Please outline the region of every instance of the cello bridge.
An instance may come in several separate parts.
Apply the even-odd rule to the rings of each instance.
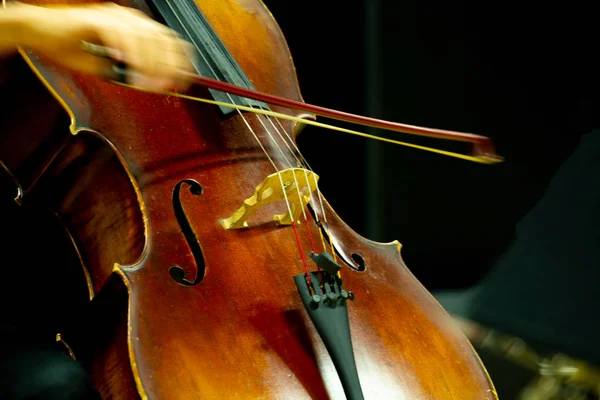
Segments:
[[[294,221],[298,221],[304,207],[309,203],[312,192],[316,189],[317,183],[319,176],[312,172],[302,168],[290,168],[275,173],[268,176],[261,184],[257,186],[253,195],[245,200],[239,209],[229,217],[221,220],[221,224],[225,230],[234,229],[247,228],[248,224],[247,219],[263,206],[278,201],[286,201],[290,208],[285,213],[274,215],[273,219],[281,225],[290,225]]]

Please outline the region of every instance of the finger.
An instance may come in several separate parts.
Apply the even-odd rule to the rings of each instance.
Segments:
[[[163,58],[163,64],[164,69],[161,71],[168,80],[169,89],[176,90],[183,90],[189,85],[189,81],[187,73],[193,72],[194,68],[188,54],[192,48],[191,44],[175,36],[171,36],[166,40],[164,45],[165,51]]]
[[[112,20],[106,22],[101,28],[104,29],[103,35],[105,39],[120,46],[124,54],[123,61],[127,63],[129,68],[139,73],[155,76],[156,62],[158,58],[157,51],[153,38],[157,36],[161,29],[161,25],[155,22],[142,12],[136,9],[114,5],[109,5],[104,8]]]
[[[163,25],[151,19],[138,10],[112,6],[107,9],[111,19],[104,22],[100,29],[99,35],[103,44],[116,50],[121,55],[120,60],[127,64],[128,71],[132,79],[129,83],[140,87],[163,90],[170,88],[185,87],[185,80],[181,79],[183,75],[181,71],[192,71],[192,65],[182,46],[189,46],[189,44],[182,41],[175,32]]]
[[[136,49],[135,43],[132,43],[131,37],[134,35],[135,31],[129,26],[117,20],[112,20],[110,21],[104,21],[103,23],[96,27],[97,32],[96,33],[101,44],[111,50],[111,56],[115,57],[116,61],[124,62],[129,66],[137,69],[135,53]]]
[[[163,28],[152,21],[144,20],[137,20],[134,26],[135,32],[135,38],[131,38],[135,45],[136,57],[135,64],[136,68],[140,73],[157,78],[161,78],[163,74],[161,63],[161,56],[164,39],[163,38],[164,32]]]
[[[119,19],[119,27],[124,26],[128,26],[127,30],[122,32],[126,35],[119,38],[125,50],[125,61],[130,68],[140,73],[150,75],[155,75],[156,49],[152,40],[149,40],[149,36],[155,35],[156,29],[153,25],[138,17],[133,17],[129,14],[122,14],[117,16]]]
[[[197,50],[195,46],[191,43],[184,40],[180,40],[179,42],[181,50],[182,50],[181,55],[182,58],[181,63],[181,69],[187,72],[191,73],[196,72],[195,65],[197,62]]]
[[[143,42],[151,47],[143,49],[146,59],[144,64],[140,66],[141,71],[147,75],[169,81],[176,81],[182,77],[181,71],[186,71],[190,72],[194,70],[192,65],[186,52],[191,53],[191,45],[186,41],[182,40],[178,33],[166,26],[152,19],[142,12],[138,10],[130,8],[122,8],[123,15],[132,16],[137,26],[137,30],[144,35]]]
[[[107,29],[100,35],[103,42],[107,47],[111,47],[117,50],[122,56],[120,60],[125,64],[127,72],[126,83],[142,88],[150,90],[161,90],[164,83],[156,76],[155,65],[158,58],[155,54],[157,51],[151,48],[151,43],[146,44],[143,36],[137,35],[135,27],[129,27],[125,28],[125,24],[119,22],[118,26],[112,25],[113,29]],[[114,69],[111,73],[111,79],[114,79],[116,75]]]
[[[151,72],[160,79],[165,89],[170,89],[176,86],[177,78],[179,74],[179,70],[178,53],[182,51],[178,46],[176,37],[171,31],[166,31],[159,34],[159,36],[156,41],[156,46],[159,51],[157,53],[157,58],[155,61],[155,69]]]
[[[196,73],[195,63],[197,62],[197,51],[195,47],[190,43],[184,40],[180,41],[181,49],[184,50],[180,53],[180,65],[179,67],[182,72],[178,81],[179,87],[178,85],[179,90],[184,90],[188,88],[192,80],[190,75]]]

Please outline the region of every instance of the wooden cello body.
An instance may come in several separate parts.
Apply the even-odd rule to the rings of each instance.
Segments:
[[[252,204],[277,192],[277,185],[294,186],[308,171],[292,140],[298,127],[293,123],[179,98],[136,90],[64,70],[36,53],[22,52],[23,57],[71,122],[53,129],[54,139],[34,149],[24,144],[16,153],[31,157],[0,156],[21,187],[20,203],[52,209],[68,234],[79,259],[91,299],[88,314],[77,317],[77,328],[63,333],[74,354],[90,372],[104,399],[223,399],[496,399],[494,388],[476,353],[442,308],[403,265],[400,243],[375,243],[358,235],[340,219],[322,196],[315,196],[310,211],[299,213],[292,189],[286,202],[265,202],[247,217],[247,227],[227,227],[227,220]],[[153,3],[123,3],[181,25],[176,28],[192,37],[210,59],[198,70],[283,97],[302,100],[292,59],[280,29],[264,5],[258,0],[157,0]],[[334,253],[342,280],[331,279],[319,298],[302,296],[306,264],[314,281],[319,282],[319,273],[309,251]],[[290,211],[299,218],[297,226],[275,222],[273,217]],[[203,88],[194,88],[195,94],[211,99],[219,95]],[[272,110],[295,116],[303,113],[271,105]],[[209,41],[218,39],[225,46],[210,46]],[[280,181],[277,171],[288,171]]]

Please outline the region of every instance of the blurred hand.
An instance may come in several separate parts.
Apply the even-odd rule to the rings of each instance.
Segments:
[[[68,68],[105,77],[109,76],[114,61],[88,53],[81,48],[82,41],[107,47],[113,50],[112,58],[125,63],[133,78],[129,83],[146,89],[163,90],[184,90],[189,84],[182,71],[193,72],[193,67],[189,57],[194,54],[191,44],[183,40],[171,29],[153,20],[140,11],[111,3],[71,6],[57,6],[39,7],[20,4],[12,7],[20,7],[26,15],[22,38],[22,46],[36,50]]]

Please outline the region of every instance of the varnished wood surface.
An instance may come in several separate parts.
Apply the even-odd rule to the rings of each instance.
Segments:
[[[111,319],[101,342],[91,337],[78,339],[92,351],[85,358],[104,399],[148,398],[153,399],[344,399],[344,395],[334,367],[300,301],[292,277],[304,271],[292,228],[273,225],[272,214],[286,211],[283,205],[272,205],[251,219],[249,230],[224,231],[218,220],[231,215],[273,169],[239,115],[222,120],[212,106],[160,95],[139,92],[51,67],[49,62],[30,54],[34,66],[73,116],[79,133],[62,147],[30,193],[30,200],[52,205],[65,221],[90,278],[90,292],[99,298],[110,295],[108,281],[123,279],[129,299],[116,308],[124,317]],[[326,210],[316,209],[321,218],[326,217],[341,255],[359,254],[367,263],[365,272],[342,269],[345,287],[355,293],[355,301],[349,303],[350,324],[359,375],[366,399],[495,399],[493,387],[475,352],[444,311],[404,266],[398,244],[377,244],[359,236],[341,221],[325,200]],[[202,0],[197,4],[258,90],[301,101],[291,57],[279,29],[262,3],[249,0]],[[206,265],[206,275],[199,285],[185,288],[169,277],[169,267],[179,265],[192,281],[197,273],[197,265],[173,210],[173,190],[182,179],[194,180],[203,187],[202,195],[193,195],[183,184],[182,205],[200,245]],[[257,115],[244,115],[279,168],[295,166],[292,156],[268,120],[261,120],[271,131],[271,138]],[[304,224],[298,227],[305,256],[311,248]],[[311,218],[311,228],[318,252],[322,250],[317,229]],[[285,131],[292,132],[292,125],[282,120]],[[275,111],[292,112],[274,106]]]

